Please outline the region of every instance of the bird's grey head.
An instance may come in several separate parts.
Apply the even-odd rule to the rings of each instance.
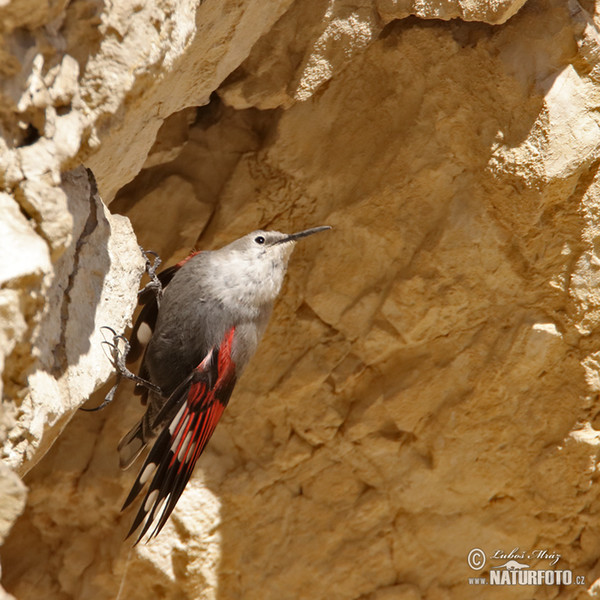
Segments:
[[[257,230],[211,253],[218,264],[221,275],[219,278],[225,295],[234,295],[238,301],[243,301],[248,304],[258,305],[273,302],[280,290],[290,256],[297,240],[331,228],[328,226],[321,226],[291,234],[274,231]]]

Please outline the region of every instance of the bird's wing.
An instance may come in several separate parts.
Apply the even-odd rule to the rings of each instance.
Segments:
[[[158,306],[156,290],[151,288],[146,287],[139,292],[138,301],[142,308],[135,322],[130,339],[130,348],[127,357],[127,362],[130,363],[137,361],[144,351],[150,339],[155,327],[158,314]],[[161,271],[157,276],[159,280],[163,290],[165,289],[182,266],[189,260],[199,252],[195,251],[178,263]],[[136,393],[142,393],[139,388]],[[140,373],[140,376],[145,376]]]
[[[211,349],[205,358],[172,394],[156,418],[156,423],[165,420],[165,425],[149,453],[123,506],[123,510],[136,498],[146,483],[150,482],[141,506],[128,533],[128,537],[144,522],[136,543],[155,525],[150,537],[156,536],[162,528],[173,510],[191,475],[197,460],[208,442],[228,402],[236,382],[235,369],[231,356],[234,333],[233,327],[225,336],[220,345]]]

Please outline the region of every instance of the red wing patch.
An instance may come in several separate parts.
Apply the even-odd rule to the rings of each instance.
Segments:
[[[154,528],[147,540],[157,535],[168,519],[192,474],[196,463],[213,433],[231,395],[236,381],[234,364],[231,359],[231,351],[234,329],[230,329],[219,347],[213,348],[188,378],[173,393],[157,417],[157,422],[167,414],[173,414],[156,440],[146,459],[123,507],[127,507],[138,495],[146,483],[151,482],[129,532],[127,538],[143,523],[136,545],[154,524]]]

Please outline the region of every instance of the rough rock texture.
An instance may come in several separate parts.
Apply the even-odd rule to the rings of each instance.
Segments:
[[[436,600],[483,597],[482,587],[468,582],[507,562],[492,555],[517,549],[529,569],[571,570],[572,585],[485,586],[485,598],[600,598],[600,177],[600,4],[592,0],[466,1],[306,1],[35,2],[23,0],[0,5],[0,125],[3,135],[0,156],[0,334],[3,368],[1,539],[23,506],[25,491],[13,472],[26,473],[27,503],[1,550],[4,587],[18,600],[84,598]],[[170,522],[155,542],[134,548],[122,541],[133,514],[118,511],[135,473],[118,471],[115,444],[141,412],[127,385],[107,410],[92,414],[73,411],[109,376],[110,365],[101,352],[99,325],[122,329],[131,315],[141,260],[127,220],[129,216],[138,241],[172,263],[196,247],[213,248],[257,227],[292,230],[326,223],[335,230],[298,246],[269,330]],[[487,556],[482,570],[471,569],[466,557],[477,547]],[[82,166],[95,173],[100,195]],[[100,401],[107,387],[92,397],[90,405]]]
[[[72,241],[50,268],[49,261],[39,267],[35,259],[48,257],[48,246],[33,230],[15,202],[6,195],[6,213],[15,219],[15,225],[8,220],[3,224],[18,236],[8,235],[3,241],[2,265],[7,267],[3,280],[7,283],[7,307],[16,312],[7,315],[7,328],[10,334],[4,371],[6,405],[2,417],[9,422],[2,456],[8,465],[25,473],[54,441],[74,410],[105,381],[111,370],[103,355],[100,325],[106,324],[122,330],[135,303],[135,288],[143,262],[128,221],[122,217],[110,215],[98,196],[95,185],[83,168],[64,175],[61,187],[56,189],[56,196],[63,204],[60,208],[66,220],[70,220]],[[49,274],[41,280],[39,289],[14,289],[26,276],[42,275],[45,267]],[[26,306],[30,303],[38,310],[31,316],[30,327],[9,301],[13,298]],[[9,329],[16,322],[22,329]],[[20,332],[28,333],[17,341]]]
[[[492,24],[499,24],[503,23],[515,14],[525,4],[526,0],[489,0],[484,2],[479,0],[447,0],[443,1],[435,0],[376,0],[375,4],[379,14],[386,23],[394,19],[401,19],[413,14],[424,19],[452,19],[457,17],[467,21],[480,21]]]

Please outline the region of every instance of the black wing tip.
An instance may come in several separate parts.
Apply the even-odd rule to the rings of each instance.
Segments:
[[[151,526],[154,521],[150,521],[146,523],[133,544],[133,547],[135,547],[143,540]],[[144,543],[147,544],[157,537],[160,532],[166,523],[166,521],[163,523],[159,523],[151,533],[145,539]],[[135,532],[139,527],[143,520],[143,516],[142,519],[138,524],[133,524],[124,539],[124,541],[128,540]]]
[[[154,528],[148,537],[147,542],[158,535],[168,520],[188,483],[198,459],[209,440],[229,399],[235,383],[235,376],[229,376],[223,379],[224,388],[214,389],[212,384],[219,379],[218,362],[212,351],[204,362],[172,393],[157,417],[158,422],[161,416],[165,422],[146,459],[122,508],[127,508],[140,493],[146,484],[151,481],[125,540],[142,527],[134,546],[138,544],[153,526]],[[153,428],[160,423],[155,422]]]
[[[159,491],[159,488],[155,487],[148,490],[144,500],[144,504],[140,507],[125,539],[126,540],[142,526],[134,545],[135,546],[142,540],[154,525],[154,528],[146,538],[145,543],[148,543],[159,534],[168,520],[175,507],[180,495],[176,497],[170,494],[160,497],[160,493],[153,502],[149,510],[147,510],[145,505],[150,494],[155,491]]]
[[[129,494],[121,507],[121,511],[126,510],[132,503],[138,495],[141,490],[143,486],[136,481],[132,487]]]

